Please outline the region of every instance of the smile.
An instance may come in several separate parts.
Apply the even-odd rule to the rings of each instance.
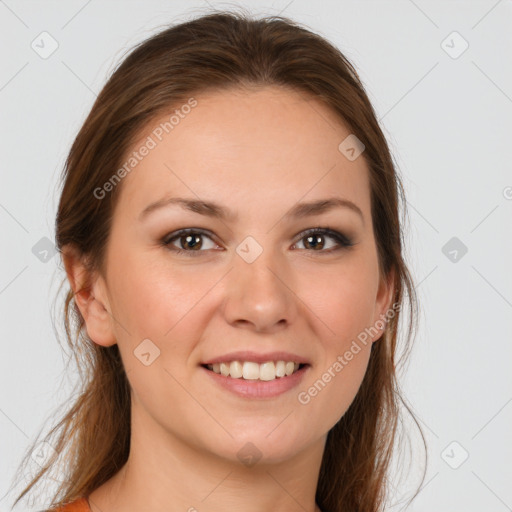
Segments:
[[[260,364],[255,362],[247,361],[243,362],[237,361],[219,363],[204,365],[208,369],[218,374],[236,379],[252,380],[269,381],[291,375],[296,372],[305,365],[289,361],[284,361],[280,360],[275,362],[271,361]]]
[[[241,362],[237,360],[230,363],[205,364],[201,366],[206,375],[211,379],[213,383],[239,397],[247,399],[268,399],[276,397],[298,387],[311,367],[309,364],[303,364],[281,361],[259,364],[251,361]],[[232,369],[235,376],[230,375]],[[221,373],[221,366],[224,373]]]

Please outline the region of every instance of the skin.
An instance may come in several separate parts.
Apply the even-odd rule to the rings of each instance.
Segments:
[[[213,512],[235,509],[247,511],[319,511],[314,498],[327,434],[352,403],[366,371],[372,342],[379,342],[381,329],[308,404],[299,403],[298,392],[308,390],[366,328],[372,326],[390,307],[394,280],[381,277],[372,225],[368,166],[362,156],[350,162],[337,147],[351,132],[326,106],[302,94],[274,86],[244,90],[217,91],[197,96],[198,105],[123,179],[107,248],[104,274],[87,272],[72,247],[63,252],[66,269],[91,340],[106,347],[117,342],[132,390],[131,450],[128,462],[115,476],[89,495],[92,512],[179,511],[195,510]],[[199,364],[209,358],[244,349],[260,352],[287,350],[308,358],[311,365],[300,386],[274,398],[250,399],[238,397],[214,384]],[[139,215],[149,204],[167,196],[215,201],[237,213],[238,219],[220,220],[182,209],[176,205],[159,208],[140,220]],[[339,196],[354,202],[362,211],[362,218],[349,208],[336,208],[314,216],[289,220],[284,215],[295,203]],[[175,254],[160,240],[181,228],[203,228],[214,235],[201,237],[199,255]],[[321,237],[319,248],[312,247],[301,233],[307,229],[328,226],[352,239],[354,246],[328,252],[339,244],[329,236]],[[236,253],[236,247],[249,235],[264,249],[255,261],[249,264]],[[143,339],[149,339],[160,349],[160,355],[147,367],[133,353]],[[258,462],[250,467],[241,463],[236,454],[249,441],[262,453]],[[136,150],[166,115],[146,128],[132,149]],[[185,240],[176,238],[171,247],[187,250]]]

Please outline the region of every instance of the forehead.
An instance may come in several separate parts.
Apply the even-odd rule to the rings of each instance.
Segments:
[[[362,157],[350,162],[337,147],[351,132],[338,116],[318,100],[304,93],[276,86],[247,89],[234,89],[205,93],[194,96],[195,106],[186,108],[178,105],[147,125],[126,155],[125,160],[145,145],[151,147],[123,181],[120,203],[129,204],[131,210],[141,210],[146,205],[164,195],[173,194],[216,201],[233,207],[236,211],[247,210],[257,214],[262,205],[270,207],[276,204],[288,207],[300,199],[309,200],[335,195],[346,197],[355,202],[369,214],[369,185],[367,164]]]

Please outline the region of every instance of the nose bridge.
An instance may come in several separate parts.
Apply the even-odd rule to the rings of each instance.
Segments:
[[[260,292],[266,293],[270,292],[278,294],[282,285],[275,275],[284,271],[283,265],[278,263],[278,258],[274,249],[270,248],[266,248],[253,260],[247,260],[240,256],[236,258],[235,269],[237,276],[244,288],[248,292],[253,291],[253,296]]]
[[[229,284],[227,290],[225,313],[228,321],[232,323],[250,323],[259,330],[271,329],[282,321],[292,322],[295,314],[294,296],[287,283],[292,277],[286,266],[286,260],[279,255],[275,247],[270,247],[266,244],[257,241],[254,237],[247,237],[237,246],[233,261],[234,269],[229,274]]]

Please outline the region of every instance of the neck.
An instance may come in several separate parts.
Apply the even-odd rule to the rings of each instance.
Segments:
[[[127,462],[116,475],[90,494],[89,501],[92,512],[138,512],[142,510],[153,512],[204,512],[223,512],[227,509],[237,509],[246,512],[258,512],[269,510],[276,512],[321,512],[315,502],[315,495],[326,436],[321,438],[286,460],[276,461],[263,458],[252,465],[246,465],[237,460],[223,458],[199,446],[192,446],[185,440],[149,421],[149,416],[134,414],[132,408],[132,426],[130,452]]]

